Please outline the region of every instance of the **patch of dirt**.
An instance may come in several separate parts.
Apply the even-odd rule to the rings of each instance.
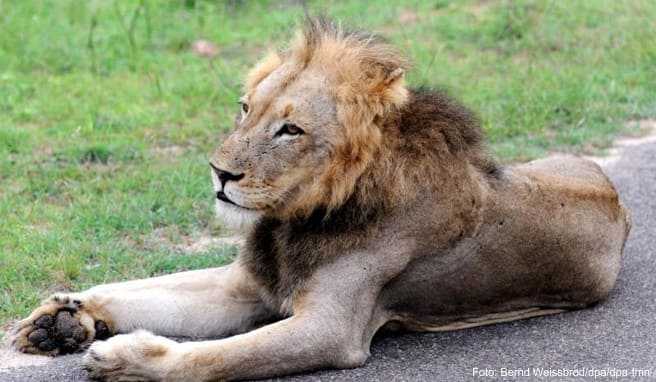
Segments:
[[[19,194],[23,191],[25,187],[17,180],[10,177],[6,177],[0,176],[0,182],[4,185],[0,190],[0,196],[6,196]]]
[[[398,19],[398,20],[401,24],[414,23],[418,21],[420,17],[417,13],[411,10],[406,9],[399,14]]]
[[[205,252],[214,248],[230,247],[235,246],[241,246],[243,243],[243,239],[237,236],[219,237],[212,237],[208,235],[204,235],[196,238],[190,238],[185,244],[178,244],[175,248],[180,251],[186,253],[192,253]]]
[[[472,14],[477,17],[481,17],[484,14],[490,9],[491,9],[495,2],[484,0],[481,1],[477,2],[467,7],[467,10]]]
[[[52,274],[49,286],[46,290],[45,296],[48,296],[55,293],[66,292],[70,292],[73,290],[73,286],[71,283],[70,277],[65,274],[62,270],[57,270],[52,272]]]
[[[608,151],[606,156],[584,156],[584,157],[593,161],[603,167],[606,167],[615,163],[621,156],[624,151],[638,145],[651,142],[656,142],[656,119],[644,119],[640,120],[635,120],[627,122],[627,126],[632,130],[638,130],[638,136],[626,137],[618,139]]]
[[[170,145],[168,146],[156,146],[152,148],[153,153],[158,156],[165,157],[176,157],[182,155],[186,151],[185,147],[177,145]]]
[[[130,245],[145,250],[151,250],[164,248],[176,252],[192,255],[198,253],[206,252],[213,249],[224,249],[235,246],[241,246],[243,242],[242,238],[238,236],[214,236],[208,231],[189,234],[184,234],[175,226],[169,226],[156,229],[152,232],[136,241],[127,239]]]
[[[377,32],[387,35],[393,34],[406,26],[412,25],[421,22],[429,22],[434,18],[448,13],[450,9],[453,9],[455,4],[447,4],[443,6],[436,6],[432,9],[426,11],[418,12],[416,10],[407,8],[400,11],[396,19],[396,22],[389,23],[378,28]],[[482,0],[463,7],[464,10],[478,19],[485,15],[488,10],[491,9],[494,4],[495,3],[488,0]]]

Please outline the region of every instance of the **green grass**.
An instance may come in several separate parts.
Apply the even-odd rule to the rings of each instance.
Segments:
[[[304,12],[297,1],[146,1],[0,0],[0,323],[25,315],[47,294],[56,289],[79,289],[98,283],[223,264],[232,257],[234,250],[214,250],[196,254],[181,253],[175,246],[189,238],[221,230],[212,219],[212,199],[206,158],[230,127],[245,69],[268,49],[287,39]],[[401,1],[377,2],[346,0],[323,3],[322,9],[346,24],[385,34],[415,61],[409,83],[444,87],[478,112],[495,150],[504,160],[525,160],[556,151],[595,151],[606,147],[615,134],[625,132],[624,121],[656,116],[656,45],[653,38],[656,3],[650,0],[546,1]],[[189,48],[193,41],[203,38],[218,44],[219,54],[213,61],[194,55]],[[313,11],[319,10],[318,0],[309,4]]]

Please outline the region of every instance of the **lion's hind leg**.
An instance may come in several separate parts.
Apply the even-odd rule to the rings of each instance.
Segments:
[[[459,319],[443,324],[436,324],[408,321],[403,321],[403,327],[410,330],[417,331],[427,331],[434,332],[458,330],[488,325],[513,321],[535,317],[562,313],[569,309],[542,307],[531,307],[512,311],[484,314],[480,316],[470,317]]]

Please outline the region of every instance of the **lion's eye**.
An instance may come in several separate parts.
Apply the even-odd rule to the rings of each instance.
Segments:
[[[241,109],[244,114],[247,114],[249,110],[249,106],[248,104],[244,102],[240,102],[241,106]]]
[[[290,123],[286,123],[277,131],[275,135],[277,136],[288,135],[293,135],[291,136],[304,134],[304,132],[302,129],[295,125]]]

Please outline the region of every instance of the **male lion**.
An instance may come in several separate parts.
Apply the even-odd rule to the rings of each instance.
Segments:
[[[247,241],[237,260],[228,266],[96,287],[80,293],[53,296],[18,325],[12,343],[20,351],[56,355],[90,346],[84,363],[92,377],[108,380],[179,380],[194,381],[261,378],[321,368],[354,368],[366,362],[372,337],[382,326],[427,331],[452,330],[555,313],[586,307],[605,298],[615,283],[630,223],[613,186],[595,163],[573,157],[550,158],[512,167],[499,167],[485,150],[480,127],[469,111],[437,91],[407,89],[402,79],[407,63],[393,48],[369,34],[346,32],[327,21],[312,18],[287,51],[270,55],[249,73],[234,131],[211,159],[217,211],[224,219],[244,232]],[[179,343],[142,330],[95,342],[91,341],[142,328],[163,336],[225,337],[219,340]]]

